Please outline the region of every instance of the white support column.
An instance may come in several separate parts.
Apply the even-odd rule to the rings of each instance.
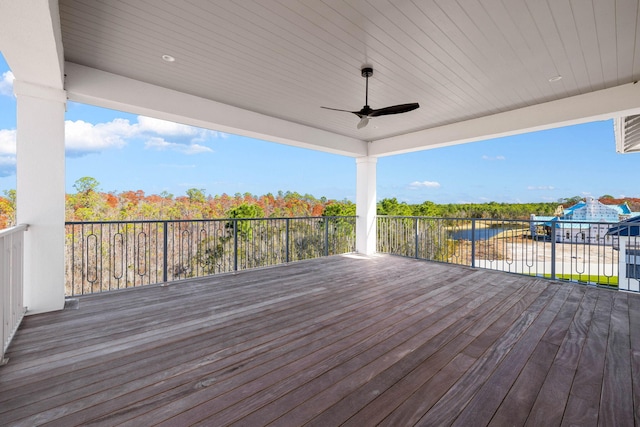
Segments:
[[[17,101],[17,224],[29,224],[29,230],[25,233],[24,300],[30,314],[59,310],[64,307],[65,275],[64,255],[65,245],[65,165],[64,120],[66,97],[64,90],[41,86],[15,80],[14,85]]]
[[[357,174],[356,177],[356,214],[358,217],[356,225],[356,252],[368,255],[376,253],[376,169],[377,157],[366,156],[356,159]]]

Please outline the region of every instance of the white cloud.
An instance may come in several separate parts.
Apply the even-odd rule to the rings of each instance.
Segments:
[[[506,160],[506,157],[502,155],[500,155],[493,157],[485,155],[483,155],[482,158],[483,160],[492,161],[502,161]]]
[[[420,188],[440,188],[441,184],[437,182],[433,181],[415,181],[409,184],[410,187],[415,189]]]
[[[11,71],[5,71],[0,77],[0,95],[13,96],[13,86],[14,76]]]
[[[223,133],[195,127],[187,125],[159,119],[143,116],[137,116],[138,128],[141,133],[150,133],[160,135],[166,137],[188,137],[194,139],[199,139],[203,140],[207,138],[224,138],[229,135]]]
[[[15,157],[5,156],[0,156],[0,165],[4,166],[7,165],[14,165],[16,164],[16,160]]]
[[[225,137],[225,134],[167,121],[141,116],[137,116],[138,123],[130,123],[129,120],[117,118],[109,122],[94,124],[79,120],[66,122],[66,146],[68,154],[78,156],[111,148],[120,148],[126,146],[129,139],[138,138],[143,140],[146,149],[167,150],[176,151],[185,154],[196,154],[214,151],[208,147],[200,143],[208,138],[215,137]]]
[[[124,119],[114,119],[113,121],[104,123],[92,124],[81,120],[65,122],[65,144],[67,149],[70,154],[81,155],[92,152],[95,152],[110,148],[120,148],[126,145],[125,139],[136,135],[137,131],[136,126],[130,124],[128,120]]]
[[[0,177],[5,177],[13,175],[16,173],[16,160],[15,156],[0,156]]]
[[[16,155],[16,130],[0,129],[0,155]]]
[[[146,132],[169,136],[196,136],[203,130],[190,126],[154,118],[143,116],[138,116],[138,128],[140,132]]]
[[[138,116],[139,123],[130,123],[128,119],[117,118],[108,122],[94,124],[81,120],[73,121],[69,120],[65,121],[65,147],[69,156],[80,156],[113,148],[122,148],[132,139],[144,140],[145,148],[160,150],[170,150],[190,155],[214,151],[201,142],[212,137],[226,137],[226,134],[211,131],[142,116]],[[0,129],[0,155],[16,155],[16,130]],[[6,72],[3,76],[6,81]]]
[[[145,143],[145,148],[150,149],[164,150],[168,150],[177,151],[186,154],[197,154],[207,152],[213,152],[213,150],[208,147],[199,144],[193,143],[189,144],[185,144],[169,142],[159,137],[154,137],[149,139]]]
[[[16,130],[0,129],[0,177],[5,177],[15,175],[16,171]]]
[[[555,187],[553,186],[529,186],[528,185],[527,190],[534,191],[550,191],[555,190]]]

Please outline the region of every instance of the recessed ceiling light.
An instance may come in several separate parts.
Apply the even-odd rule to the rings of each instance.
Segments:
[[[556,76],[552,77],[547,80],[550,82],[556,82],[561,80],[562,78],[561,74]]]
[[[170,55],[164,54],[163,56],[162,54],[162,59],[167,62],[174,62],[175,60],[175,58],[174,57]]]

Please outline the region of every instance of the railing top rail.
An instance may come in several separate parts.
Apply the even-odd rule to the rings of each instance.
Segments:
[[[388,218],[411,219],[417,218],[420,219],[447,220],[464,221],[478,221],[495,222],[499,221],[510,222],[530,222],[530,219],[510,219],[488,218],[477,218],[449,217],[427,216],[411,216],[389,215],[375,215],[379,218]]]
[[[65,225],[99,224],[146,223],[159,223],[168,222],[173,223],[200,222],[223,221],[231,221],[235,220],[250,221],[279,220],[290,220],[313,219],[323,219],[346,218],[357,218],[357,216],[317,216],[295,217],[272,217],[250,218],[221,218],[199,219],[185,219],[145,220],[116,220],[94,221],[66,221]]]
[[[592,225],[606,225],[610,227],[619,226],[628,227],[633,226],[637,227],[638,223],[629,223],[624,221],[610,222],[599,220],[600,221],[580,220],[556,219],[541,219],[537,218],[531,219],[511,219],[489,218],[473,218],[451,217],[418,216],[385,215],[376,215],[377,218],[408,219],[422,219],[456,221],[496,222],[532,223],[538,224],[551,223],[558,224],[569,223]]]
[[[0,230],[0,238],[23,231],[26,231],[28,228],[28,224],[18,224],[18,225],[2,230]]]

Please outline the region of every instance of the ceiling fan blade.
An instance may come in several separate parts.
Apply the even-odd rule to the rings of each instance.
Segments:
[[[346,112],[354,114],[362,118],[362,115],[360,111],[353,111],[341,109],[327,107],[321,106],[321,108],[335,111]]]
[[[403,104],[372,110],[368,115],[369,117],[373,117],[387,115],[403,113],[411,111],[419,108],[419,103],[410,103],[408,104]]]
[[[419,104],[415,103],[403,104],[391,106],[379,109],[372,109],[368,104],[368,80],[373,74],[373,69],[370,67],[365,67],[361,69],[361,75],[366,78],[365,95],[365,104],[360,111],[353,111],[327,107],[321,107],[321,108],[335,111],[348,112],[356,115],[361,119],[357,125],[357,129],[361,129],[367,126],[370,118],[380,116],[403,113],[419,108]]]

